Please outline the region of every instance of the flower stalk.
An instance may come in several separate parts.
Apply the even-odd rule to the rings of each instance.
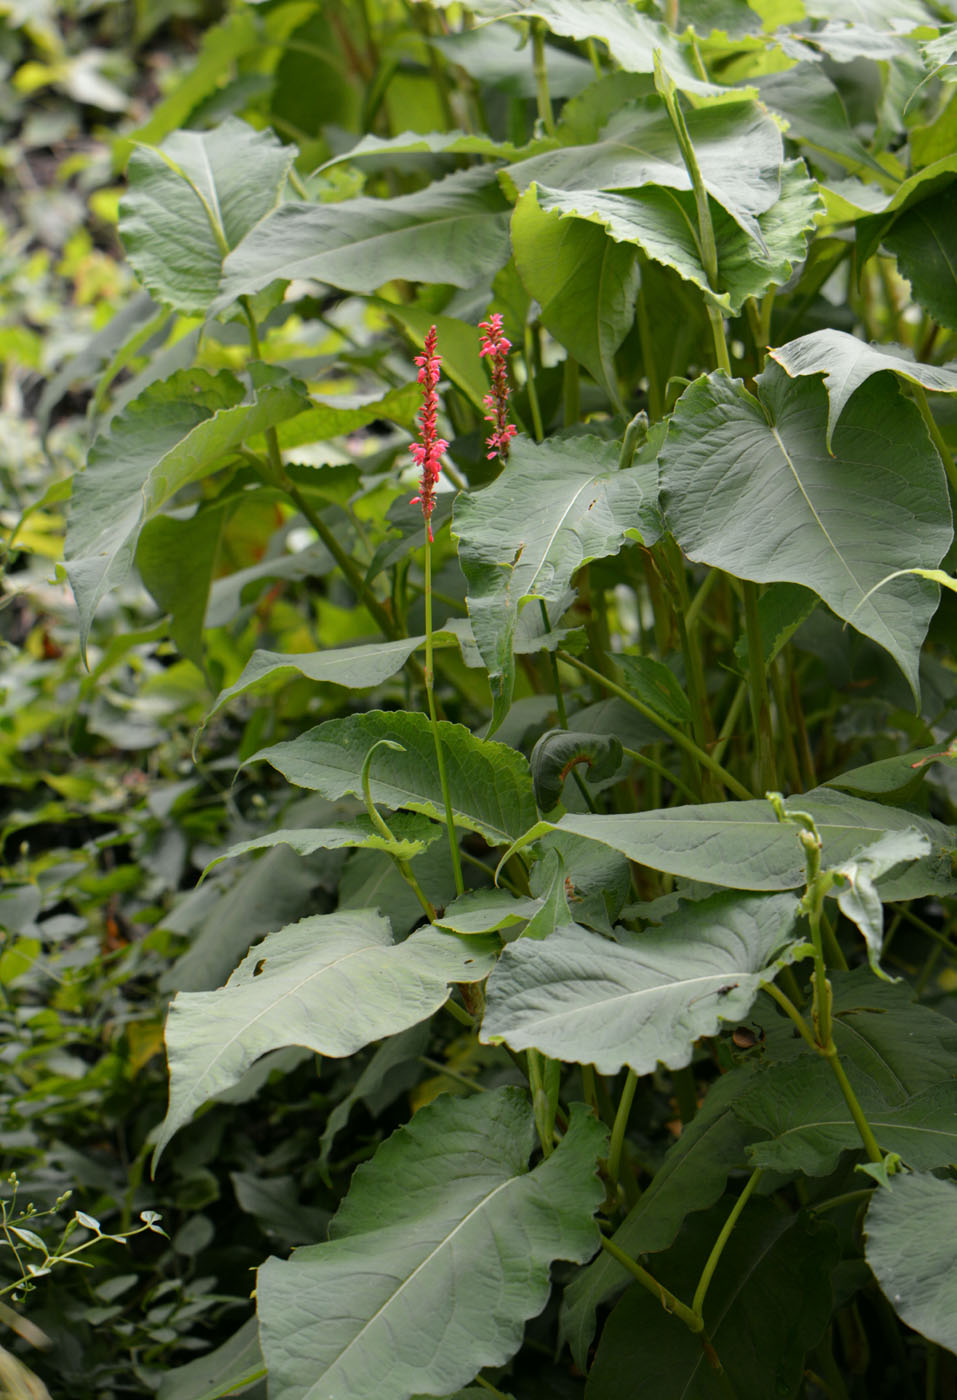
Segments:
[[[443,749],[438,726],[434,695],[432,594],[432,566],[431,551],[434,540],[431,522],[436,488],[441,469],[441,459],[449,444],[437,434],[438,386],[442,360],[437,351],[437,332],[434,324],[425,337],[423,354],[414,360],[419,367],[418,381],[423,388],[423,404],[419,414],[420,436],[411,446],[411,453],[421,473],[418,495],[412,498],[411,504],[421,504],[425,526],[424,559],[425,653],[424,681],[444,810],[456,890],[461,895],[465,889]]]

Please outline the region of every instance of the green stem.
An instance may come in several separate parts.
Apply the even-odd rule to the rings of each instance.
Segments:
[[[772,982],[761,981],[760,986],[763,991],[773,998],[792,1021],[802,1038],[811,1050],[818,1050],[813,1034],[806,1021],[785,993]]]
[[[929,433],[940,456],[953,494],[957,495],[957,467],[931,411],[924,387],[914,383],[911,387],[913,396]]]
[[[563,411],[564,423],[566,428],[572,427],[578,423],[581,415],[579,368],[578,361],[568,355],[563,364]]]
[[[870,1187],[844,1193],[819,1203],[814,1203],[810,1208],[818,1215],[844,1206],[851,1203],[858,1203],[873,1196],[874,1187]]]
[[[353,591],[385,635],[393,641],[398,637],[398,631],[394,621],[386,608],[375,595],[350,556],[346,553],[335,534],[297,488],[289,482],[282,482],[283,489],[316,533],[339,567]]]
[[[640,262],[642,277],[642,284],[636,307],[636,317],[643,369],[648,383],[647,395],[648,411],[652,422],[657,422],[662,416],[664,409],[664,401],[657,361],[657,350],[648,313],[645,283],[648,264],[647,259],[641,257]]]
[[[763,1174],[763,1169],[758,1168],[752,1174],[731,1210],[705,1264],[694,1295],[692,1307],[697,1316],[702,1317],[704,1301],[714,1273],[727,1242],[748,1200],[753,1193]]]
[[[771,726],[770,701],[758,609],[758,592],[756,584],[748,580],[741,580],[742,595],[748,651],[748,665],[751,711],[757,747],[761,786],[765,791],[778,789],[778,782]]]
[[[532,331],[531,326],[527,325],[524,332],[524,354],[526,370],[526,388],[528,395],[534,435],[536,442],[541,442],[544,437],[544,429],[535,381],[535,369],[533,356]]]
[[[725,332],[723,314],[709,301],[707,305],[707,312],[715,355],[716,368],[725,371],[730,377],[732,370]]]
[[[622,750],[624,754],[648,768],[653,773],[667,780],[692,803],[696,803],[699,797],[681,778],[651,756],[623,745]]]
[[[396,840],[388,825],[375,806],[371,790],[371,763],[377,748],[384,747],[402,751],[404,746],[387,739],[381,739],[371,746],[364,760],[361,772],[361,786],[367,813],[373,826],[383,838],[395,846]],[[389,851],[403,877],[413,890],[429,920],[434,921],[436,917],[436,910],[423,891],[408,861]]]
[[[883,1162],[883,1156],[869,1123],[858,1101],[841,1063],[836,1047],[832,1041],[824,1052],[839,1085],[860,1136],[866,1152],[872,1162],[879,1163]]]
[[[627,1073],[613,1124],[607,1161],[607,1176],[612,1189],[616,1188],[619,1180],[621,1161],[627,1124],[639,1077],[634,1070],[629,1069]]]
[[[460,1084],[472,1091],[481,1092],[487,1091],[487,1086],[480,1083],[428,1056],[419,1055],[418,1062],[440,1075]]]
[[[475,1382],[479,1387],[484,1389],[500,1400],[510,1400],[505,1394],[479,1374],[475,1378]]]
[[[754,795],[707,752],[680,730],[621,686],[571,654],[561,649],[557,654],[560,659],[573,666],[597,684],[622,699],[669,736],[675,744],[722,782],[727,789],[742,800],[753,800]]]
[[[675,1315],[693,1333],[703,1332],[703,1322],[700,1316],[686,1305],[610,1239],[603,1236],[601,1240],[601,1247],[636,1279],[645,1288],[657,1298],[665,1310]]]
[[[548,136],[554,136],[556,130],[549,89],[545,44],[546,27],[541,20],[532,20],[533,62],[538,114]]]
[[[425,612],[425,656],[424,679],[435,750],[438,774],[443,797],[448,838],[457,894],[461,895],[465,891],[452,805],[445,764],[444,753],[438,726],[433,689],[433,645],[431,567],[431,542],[429,526],[426,521],[424,549],[424,564],[425,586],[424,598]]]

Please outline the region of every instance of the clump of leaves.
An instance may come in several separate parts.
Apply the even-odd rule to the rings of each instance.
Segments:
[[[171,1400],[268,1384],[272,1397],[552,1394],[837,1397],[943,1393],[953,1376],[954,1105],[954,593],[954,531],[952,260],[952,37],[935,9],[853,14],[819,2],[784,22],[763,5],[477,2],[471,5],[236,6],[130,156],[118,232],[148,297],[118,336],[96,395],[86,467],[74,477],[63,558],[92,675],[107,675],[114,654],[96,619],[139,575],[157,609],[131,711],[157,696],[157,731],[176,734],[189,814],[174,828],[210,877],[194,892],[161,890],[155,925],[190,942],[165,974],[170,1107],[154,1138],[157,1182],[199,1153],[215,1194],[241,1123],[254,1149],[232,1181],[280,1249],[258,1268],[255,1315],[216,1351],[160,1378],[155,1351],[138,1374]],[[191,729],[204,776],[239,774],[204,826],[184,745]],[[480,355],[479,327],[515,348],[506,426],[505,356]],[[291,1128],[301,1093],[310,1131]]]

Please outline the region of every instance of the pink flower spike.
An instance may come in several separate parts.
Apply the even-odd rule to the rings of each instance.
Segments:
[[[509,391],[507,357],[512,343],[503,335],[503,318],[501,313],[493,313],[487,322],[480,323],[479,328],[483,333],[479,357],[489,357],[492,385],[491,392],[484,397],[483,403],[487,411],[486,418],[493,426],[493,431],[486,441],[489,461],[498,456],[504,461],[508,458],[510,441],[517,431],[514,425],[507,423]]]
[[[437,436],[437,422],[438,398],[436,390],[440,376],[441,358],[437,353],[437,332],[434,324],[425,337],[423,354],[415,357],[415,363],[419,366],[418,381],[423,387],[423,403],[419,415],[419,441],[411,444],[410,451],[414,461],[421,471],[419,494],[410,500],[410,504],[421,504],[430,542],[433,538],[430,518],[434,507],[435,488],[440,475],[442,454],[449,448],[447,441]]]

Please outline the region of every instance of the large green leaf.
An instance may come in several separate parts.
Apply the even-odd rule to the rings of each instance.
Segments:
[[[147,522],[140,534],[136,551],[136,564],[145,585],[160,608],[171,615],[171,635],[181,654],[203,669],[202,631],[225,515],[221,507],[198,511],[186,521],[160,515]]]
[[[553,1058],[592,1064],[603,1074],[616,1074],[624,1065],[646,1075],[660,1062],[677,1069],[689,1063],[696,1039],[716,1033],[722,1020],[744,1020],[763,980],[773,980],[776,970],[789,961],[801,939],[795,928],[799,902],[793,895],[744,895],[722,892],[698,903],[682,906],[658,927],[617,943],[579,928],[560,929],[542,942],[524,938],[509,944],[489,980],[482,1038],[491,1043],[504,1042],[516,1051],[532,1047]]]
[[[259,366],[254,388],[247,387],[229,372],[182,371],[150,387],[114,418],[109,428],[94,441],[85,470],[75,478],[64,552],[67,573],[78,603],[81,636],[84,646],[95,610],[101,598],[127,576],[143,524],[158,514],[181,488],[198,481],[228,461],[228,454],[245,440],[310,407],[304,387],[281,371]]]
[[[760,399],[721,372],[697,380],[682,394],[659,457],[663,506],[676,539],[689,557],[757,582],[790,581],[812,588],[839,616],[890,652],[918,695],[918,652],[938,600],[938,589],[909,575],[894,580],[865,601],[868,591],[896,569],[938,566],[953,535],[944,469],[916,407],[878,377],[871,377],[851,398],[833,435],[833,456],[827,450],[828,399],[824,386],[815,378],[790,379],[778,365],[771,365],[759,378]]]
[[[842,1059],[858,1065],[887,1103],[899,1103],[952,1078],[957,1057],[957,1027],[951,1019],[913,1000],[913,990],[906,982],[890,983],[876,981],[866,967],[847,973],[835,970],[830,973],[833,997],[832,1032]]]
[[[530,1172],[526,1168],[533,1141],[533,1119],[524,1094],[508,1087],[463,1100],[443,1095],[381,1146],[372,1162],[356,1170],[348,1195],[331,1225],[329,1243],[297,1250],[288,1262],[270,1258],[258,1273],[257,1292],[263,1347],[273,1388],[287,1400],[336,1400],[346,1396],[372,1400],[405,1400],[423,1390],[440,1395],[468,1382],[484,1366],[504,1363],[520,1345],[525,1320],[541,1312],[549,1293],[549,1266],[555,1258],[583,1262],[595,1251],[599,1233],[592,1217],[603,1195],[594,1168],[606,1138],[602,1126],[576,1105],[567,1133],[557,1149]]]
[[[691,191],[691,181],[670,121],[661,102],[632,102],[606,124],[599,141],[540,154],[508,166],[502,175],[506,183],[521,193],[533,182],[561,191],[630,191],[652,186],[679,191]],[[686,123],[706,191],[760,248],[763,240],[757,216],[769,210],[779,199],[784,158],[781,134],[777,124],[759,104],[746,99],[687,113]]]
[[[905,211],[882,240],[888,250],[897,256],[899,272],[910,281],[914,299],[931,313],[936,320],[950,329],[957,329],[957,239],[954,232],[954,222],[957,215],[957,181]]]
[[[353,849],[369,849],[385,851],[401,859],[408,860],[420,853],[440,835],[440,828],[419,814],[397,813],[389,825],[394,838],[390,840],[375,828],[367,815],[359,815],[351,822],[338,821],[335,825],[322,828],[301,828],[279,829],[258,837],[235,844],[208,863],[206,871],[223,861],[257,850],[269,849],[285,844],[302,856],[309,856],[320,850]]]
[[[617,243],[635,243],[650,259],[673,269],[686,281],[691,282],[721,309],[736,313],[749,296],[760,296],[770,284],[786,282],[794,264],[805,257],[808,233],[820,208],[820,199],[800,160],[782,166],[781,197],[756,219],[763,243],[759,243],[712,200],[712,220],[718,256],[717,288],[711,287],[697,241],[694,200],[692,193],[652,185],[622,193],[588,189],[568,191],[536,186],[539,208],[572,220],[599,223]],[[531,190],[522,197],[523,201],[531,197]]]
[[[764,75],[757,81],[761,97],[770,109],[786,119],[788,123],[787,135],[793,140],[837,158],[855,172],[868,167],[885,179],[887,174],[868,152],[850,125],[844,103],[836,86],[816,62],[800,62],[788,70]]]
[[[621,67],[633,72],[653,73],[657,54],[677,84],[686,90],[711,94],[719,90],[696,76],[691,64],[667,27],[636,10],[633,6],[620,0],[589,0],[586,6],[579,0],[536,0],[525,4],[511,0],[476,0],[468,8],[477,19],[490,20],[513,17],[540,18],[554,34],[575,40],[600,39],[607,44],[612,56]],[[441,7],[448,7],[455,0],[435,0]]]
[[[219,291],[224,258],[275,205],[296,152],[294,147],[281,145],[271,131],[259,132],[232,116],[211,131],[176,131],[158,148],[138,147],[132,155],[128,167],[129,187],[121,202],[119,229],[129,260],[152,295],[185,313],[205,313]]]
[[[329,204],[286,203],[259,224],[226,260],[221,307],[239,295],[258,291],[276,279],[309,278],[351,291],[371,292],[394,278],[427,282],[444,282],[465,288],[490,277],[508,258],[508,207],[492,170],[484,166],[451,175],[419,191],[387,200],[364,197]]]
[[[932,1341],[952,1351],[957,1351],[957,1182],[922,1174],[892,1176],[889,1187],[877,1190],[872,1197],[866,1217],[866,1258],[879,1284],[903,1321]]]
[[[413,652],[425,643],[424,635],[388,642],[382,641],[347,647],[300,653],[281,653],[264,650],[254,651],[238,679],[219,694],[204,720],[204,725],[225,705],[238,695],[249,692],[258,693],[276,688],[296,674],[321,683],[331,683],[355,689],[374,688],[400,671]],[[433,641],[453,643],[452,635],[435,634]]]
[[[753,1135],[766,1134],[747,1149],[754,1165],[785,1173],[798,1171],[807,1175],[825,1175],[835,1170],[842,1151],[863,1149],[860,1135],[830,1066],[820,1058],[806,1054],[784,1064],[772,1065],[754,1078],[735,1104],[735,1111]],[[930,1169],[957,1162],[957,1079],[934,1086],[900,1102],[897,1094],[889,1105],[868,1080],[849,1065],[849,1075],[862,1108],[882,1150],[899,1154],[913,1168]]]
[[[832,1311],[830,1273],[840,1256],[836,1233],[830,1225],[809,1215],[789,1216],[764,1199],[752,1199],[746,1206],[721,1255],[703,1309],[708,1339],[726,1374],[720,1376],[698,1338],[637,1283],[629,1289],[607,1322],[585,1393],[588,1400],[618,1400],[634,1391],[634,1377],[641,1377],[641,1393],[658,1400],[722,1400],[730,1393],[743,1397],[793,1396],[803,1373],[805,1351],[818,1341]],[[706,1215],[691,1218],[672,1251],[654,1261],[654,1275],[680,1297],[690,1298],[729,1208],[724,1204]]]
[[[845,332],[829,328],[808,334],[770,351],[770,355],[792,377],[822,374],[828,397],[827,445],[830,449],[834,429],[853,393],[873,375],[889,369],[901,378],[930,390],[945,393],[957,393],[957,370],[946,366],[938,367],[913,361],[911,352],[902,346],[868,344]]]
[[[501,160],[515,160],[540,149],[547,149],[555,143],[550,137],[534,142],[531,148],[516,147],[512,142],[501,142],[481,133],[467,133],[460,129],[441,132],[422,132],[406,131],[388,138],[366,133],[352,148],[332,155],[318,167],[318,173],[336,165],[361,159],[375,159],[386,165],[392,156],[405,154],[482,155]]]
[[[619,1247],[633,1257],[665,1250],[672,1244],[684,1220],[691,1213],[709,1208],[723,1193],[729,1173],[746,1163],[745,1148],[751,1136],[733,1111],[735,1099],[756,1068],[749,1063],[725,1075],[712,1084],[700,1110],[665,1154],[664,1162],[612,1238]],[[562,1338],[568,1341],[578,1366],[586,1371],[599,1306],[631,1279],[629,1273],[604,1251],[573,1279],[565,1291],[560,1322]]]
[[[382,737],[403,745],[404,752],[381,749],[371,764],[371,789],[373,801],[395,808],[407,808],[444,821],[445,805],[436,769],[433,737],[428,717],[421,712],[368,712],[325,722],[297,738],[261,750],[251,761],[266,759],[293,784],[318,791],[333,801],[347,794],[361,796],[361,770],[369,749]],[[477,738],[461,725],[439,722],[455,824],[480,832],[493,845],[514,840],[535,818],[536,808],[527,760],[514,749]]]
[[[610,240],[601,229],[582,220],[568,220],[542,210],[537,203],[534,185],[519,198],[511,222],[512,247],[519,274],[528,293],[540,304],[543,324],[574,358],[581,362],[605,390],[614,406],[623,412],[613,358],[633,322],[635,301],[640,281],[636,249]]]
[[[213,992],[179,993],[170,1007],[165,1034],[170,1075],[170,1107],[157,1138],[154,1162],[173,1135],[203,1103],[232,1085],[262,1054],[289,1045],[302,1045],[328,1056],[341,1057],[427,1018],[447,999],[450,983],[481,980],[494,963],[498,940],[464,939],[428,927],[394,945],[389,921],[374,910],[310,916],[265,938],[250,950],[225,987]]]
[[[460,540],[459,559],[469,584],[468,609],[475,641],[488,669],[496,706],[494,724],[501,722],[511,700],[514,671],[512,640],[521,604],[531,597],[557,603],[562,599],[575,572],[589,560],[617,553],[629,537],[653,544],[660,531],[656,507],[657,472],[653,462],[617,471],[618,446],[592,436],[536,443],[523,439],[514,439],[510,458],[502,474],[484,490],[459,497],[454,511],[453,532]]]
[[[635,862],[676,875],[739,889],[778,890],[801,887],[805,881],[804,855],[795,826],[778,823],[767,802],[757,800],[678,807],[633,814],[565,814],[556,822],[540,822],[526,834],[526,841],[552,831],[571,832],[614,848]],[[915,897],[922,893],[954,891],[957,885],[950,868],[950,855],[957,843],[957,833],[943,823],[889,806],[820,788],[798,798],[800,809],[812,814],[822,838],[825,864],[840,865],[890,831],[918,830],[931,840],[932,853],[903,871],[883,878],[878,884],[884,900]]]
[[[265,1378],[266,1370],[259,1342],[257,1321],[254,1315],[221,1346],[194,1361],[167,1371],[163,1376],[157,1394],[159,1400],[219,1400],[226,1396],[248,1395],[251,1388]]]

